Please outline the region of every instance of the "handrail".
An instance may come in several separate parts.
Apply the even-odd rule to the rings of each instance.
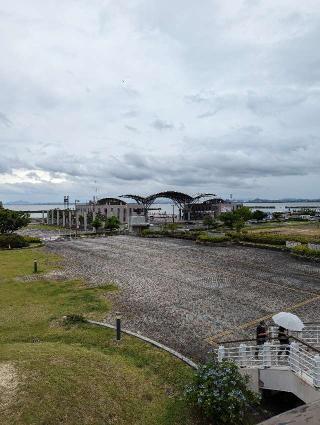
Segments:
[[[320,354],[320,350],[308,343],[307,343],[301,339],[297,337],[293,336],[290,336],[291,338],[311,349],[317,353]]]

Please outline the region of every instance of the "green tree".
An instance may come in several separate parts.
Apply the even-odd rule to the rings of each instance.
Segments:
[[[245,423],[248,408],[259,403],[259,396],[253,392],[248,388],[249,376],[242,376],[237,366],[234,362],[224,360],[221,362],[210,362],[200,367],[196,373],[193,383],[186,389],[186,398],[194,405],[201,409],[205,416],[214,421],[215,424],[233,425],[237,425]]]
[[[260,210],[257,210],[252,213],[252,219],[259,220],[257,221],[262,221],[264,219],[268,216],[268,214]]]
[[[100,228],[101,228],[103,223],[102,222],[97,216],[92,222],[91,224],[93,225],[91,226],[95,228],[95,232],[96,231]]]
[[[120,223],[119,219],[115,216],[112,216],[106,220],[105,223],[105,228],[112,231],[113,230],[119,229],[120,225]]]
[[[238,217],[233,213],[235,212],[226,212],[221,214],[220,213],[219,220],[221,220],[224,224],[224,225],[232,229],[233,229],[235,224],[238,219]]]
[[[252,213],[250,209],[250,208],[244,206],[239,208],[233,211],[234,215],[240,219],[243,219],[244,221],[245,222],[251,219],[252,217]]]
[[[280,218],[281,220],[283,214],[280,212],[274,212],[272,215],[273,219],[279,221],[280,221]]]
[[[29,214],[19,211],[15,211],[7,209],[1,208],[0,211],[0,233],[12,233],[20,228],[27,226],[30,222],[30,219]]]

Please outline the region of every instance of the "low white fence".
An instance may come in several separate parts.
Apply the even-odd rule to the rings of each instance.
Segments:
[[[300,339],[316,348],[320,348],[320,323],[306,323],[304,329],[300,332],[292,332],[291,330],[290,334]],[[268,328],[270,337],[276,339],[278,334],[278,327],[276,326],[271,326]]]
[[[247,345],[242,342],[239,346],[227,347],[220,345],[216,352],[218,362],[226,359],[236,362],[240,367],[253,368],[287,368],[311,385],[320,389],[320,355],[314,353],[311,349],[296,342],[293,342],[289,345],[281,345],[268,342],[262,345]]]

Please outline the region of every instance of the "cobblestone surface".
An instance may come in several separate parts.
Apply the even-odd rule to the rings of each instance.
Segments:
[[[240,330],[242,324],[307,301],[308,303],[294,310],[304,321],[319,320],[318,312],[320,299],[311,300],[320,295],[320,268],[317,264],[303,262],[284,253],[238,246],[225,247],[199,246],[189,241],[166,239],[147,239],[125,236],[114,236],[105,238],[55,242],[48,242],[46,248],[65,257],[65,273],[71,277],[79,276],[85,278],[88,284],[95,285],[113,282],[121,289],[112,295],[113,311],[106,320],[113,323],[115,311],[120,311],[123,318],[123,326],[131,331],[138,332],[167,345],[196,360],[205,357],[210,345],[207,339],[229,329],[235,331],[229,337],[235,338],[242,337],[255,329]]]

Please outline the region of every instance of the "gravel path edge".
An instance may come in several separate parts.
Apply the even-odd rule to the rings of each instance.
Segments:
[[[122,329],[121,328],[121,332],[140,339],[167,352],[176,357],[191,367],[197,370],[199,366],[190,359],[182,354],[158,342],[147,337],[133,332],[128,330]],[[113,325],[107,323],[90,320],[87,320],[87,324],[88,323],[113,329],[117,328]]]

